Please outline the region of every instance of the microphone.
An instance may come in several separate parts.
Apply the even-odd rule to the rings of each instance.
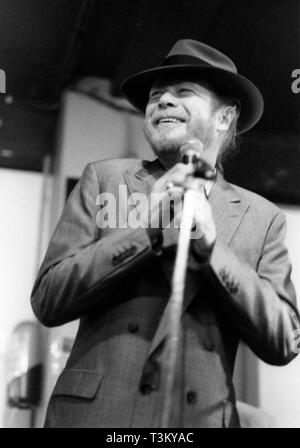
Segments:
[[[204,145],[199,139],[191,139],[184,143],[180,149],[181,158],[181,162],[185,164],[193,163],[194,167],[194,177],[201,178],[209,180],[214,179],[216,175],[216,172],[207,161],[202,158],[203,149]]]

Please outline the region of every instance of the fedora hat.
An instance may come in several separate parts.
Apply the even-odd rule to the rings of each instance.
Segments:
[[[217,94],[235,99],[240,102],[241,108],[237,126],[237,130],[239,134],[251,129],[258,122],[262,115],[264,106],[263,98],[259,90],[252,82],[242,75],[238,74],[235,64],[224,54],[212,47],[201,42],[189,39],[183,39],[177,41],[165,59],[162,65],[136,73],[122,82],[121,87],[121,92],[128,101],[139,110],[144,113],[149,97],[149,91],[157,78],[163,76],[174,76],[183,77],[195,76],[207,80]]]

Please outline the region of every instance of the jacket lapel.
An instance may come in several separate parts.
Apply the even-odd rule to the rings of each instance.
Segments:
[[[217,180],[213,186],[209,198],[209,202],[212,208],[213,217],[215,222],[217,233],[217,237],[223,244],[230,245],[232,239],[243,219],[246,212],[249,207],[249,203],[241,199],[240,195],[235,191],[231,185],[224,180],[223,176],[219,173],[217,177]]]
[[[129,169],[124,172],[124,177],[128,186],[129,192],[130,194],[137,193],[143,193],[147,195],[150,194],[152,186],[157,179],[163,175],[165,171],[162,165],[157,158],[151,162],[146,161],[142,161],[142,166],[139,170],[134,173]]]

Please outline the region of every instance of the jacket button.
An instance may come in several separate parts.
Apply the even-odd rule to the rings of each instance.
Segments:
[[[130,255],[130,249],[128,248],[126,249],[125,249],[123,253],[124,257],[124,259],[129,257]]]
[[[221,269],[220,269],[219,273],[220,277],[223,281],[228,278],[228,275],[225,269],[223,268]]]
[[[152,242],[152,249],[156,255],[161,255],[162,251],[162,238],[158,237],[155,237]]]
[[[134,255],[137,251],[137,247],[135,246],[131,246],[129,250],[129,254],[132,255]]]
[[[215,343],[212,341],[208,340],[204,340],[203,344],[204,348],[208,351],[214,351],[215,347]]]
[[[147,395],[151,394],[152,390],[151,386],[148,384],[142,384],[140,387],[140,391],[143,395]]]
[[[128,327],[128,331],[131,333],[134,333],[138,331],[139,327],[138,325],[133,323],[129,323]]]
[[[235,281],[233,281],[231,287],[231,291],[234,295],[235,294],[238,292],[239,288],[238,283]]]
[[[113,256],[112,260],[112,264],[115,265],[119,264],[120,260],[119,262],[119,257],[117,256]]]
[[[128,256],[126,253],[126,251],[123,251],[118,257],[118,259],[119,263],[123,262]]]
[[[197,396],[196,392],[192,391],[188,391],[186,395],[186,399],[189,404],[195,404],[197,401]]]

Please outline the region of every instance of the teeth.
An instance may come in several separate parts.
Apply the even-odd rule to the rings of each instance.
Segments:
[[[176,118],[170,117],[166,117],[168,118],[163,118],[159,120],[159,123],[169,123],[167,122],[176,123],[180,123],[183,121],[181,120]]]

